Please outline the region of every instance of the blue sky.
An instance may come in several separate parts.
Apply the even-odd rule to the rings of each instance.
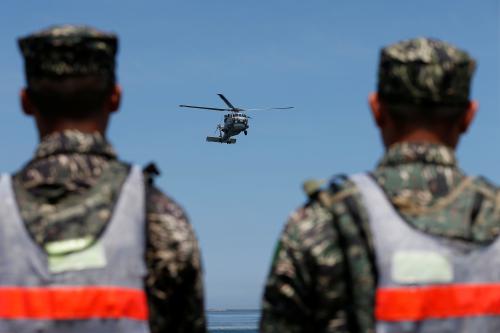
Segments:
[[[22,62],[14,40],[20,36],[55,23],[85,23],[120,34],[119,76],[124,92],[122,109],[112,122],[109,137],[125,160],[143,164],[154,159],[163,171],[157,184],[186,208],[200,240],[206,275],[207,306],[257,308],[275,243],[289,213],[305,199],[300,189],[302,180],[311,177],[326,178],[333,174],[367,170],[373,167],[383,152],[377,131],[369,115],[366,98],[374,88],[379,47],[399,40],[419,36],[431,36],[447,40],[467,50],[478,59],[479,65],[473,86],[473,97],[480,101],[481,109],[474,125],[461,143],[458,154],[462,167],[474,174],[483,174],[493,181],[500,182],[500,111],[500,61],[499,0],[343,1],[320,0],[312,1],[285,0],[257,1],[212,0],[174,1],[87,0],[83,2],[44,0],[4,0],[0,5],[0,96],[1,169],[14,171],[31,156],[37,141],[33,121],[20,113],[18,92],[23,83]],[[205,135],[212,135],[223,114],[208,111],[180,110],[178,104],[222,105],[216,93],[223,93],[235,104],[242,107],[295,106],[293,111],[253,113],[248,137],[239,137],[236,145],[205,144]]]

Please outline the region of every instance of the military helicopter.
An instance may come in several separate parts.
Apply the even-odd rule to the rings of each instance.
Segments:
[[[191,108],[216,111],[229,112],[228,114],[224,115],[224,123],[217,125],[216,129],[219,133],[219,137],[208,136],[206,139],[207,142],[213,142],[231,144],[236,144],[236,139],[231,137],[238,135],[242,132],[247,136],[249,127],[248,120],[252,118],[250,117],[243,112],[250,111],[281,110],[291,109],[294,107],[284,107],[260,109],[244,109],[235,107],[223,94],[217,94],[229,108],[219,108],[185,105],[179,105],[180,107],[187,108]]]

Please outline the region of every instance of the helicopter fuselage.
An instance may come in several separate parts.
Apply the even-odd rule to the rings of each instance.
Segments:
[[[223,101],[226,104],[227,108],[222,108],[188,105],[180,105],[180,107],[217,111],[230,112],[224,116],[224,123],[217,126],[217,131],[219,131],[219,137],[211,136],[206,137],[206,141],[210,142],[214,142],[232,144],[236,143],[236,139],[231,137],[238,135],[242,132],[246,135],[249,127],[248,120],[252,118],[248,116],[244,113],[245,111],[280,110],[290,109],[294,107],[269,108],[265,109],[244,109],[233,106],[229,100],[223,94],[217,94]]]
[[[221,140],[225,141],[229,140],[232,136],[236,136],[242,132],[246,132],[249,127],[248,122],[248,116],[242,113],[232,113],[224,116],[224,124],[218,126],[223,134]]]

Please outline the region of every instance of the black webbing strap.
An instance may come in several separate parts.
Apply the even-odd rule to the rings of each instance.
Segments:
[[[476,223],[482,204],[484,200],[484,195],[480,192],[476,192],[473,203],[473,206],[471,211],[470,220],[471,222],[469,231],[472,236],[473,231],[472,229]]]
[[[361,217],[359,213],[359,208],[352,196],[347,196],[343,201],[358,231],[366,250],[370,264],[372,273],[375,279],[375,286],[377,283],[378,276],[374,252],[370,245],[366,231],[363,225]],[[349,258],[348,257],[348,247],[347,242],[337,222],[337,215],[331,207],[328,207],[333,216],[332,224],[338,235],[339,245],[342,251],[342,255],[344,263],[344,279],[346,286],[347,295],[351,301],[354,299],[354,288],[352,276],[352,270]],[[360,332],[360,327],[357,319],[356,310],[353,302],[348,300],[347,305],[347,325],[350,332]],[[345,175],[337,175],[330,180],[330,189],[335,193],[340,191],[341,187],[339,184],[339,180],[346,182],[349,178]]]
[[[344,265],[343,274],[343,278],[346,288],[346,314],[347,328],[350,333],[359,332],[360,330],[359,324],[356,313],[355,305],[353,301],[355,299],[354,294],[354,288],[353,284],[351,263],[348,256],[348,245],[338,222],[338,218],[334,210],[328,207],[333,216],[332,225],[337,234],[338,240],[338,244],[340,248]],[[330,184],[331,189],[335,192],[339,192],[340,186],[336,183],[340,179],[348,178],[344,175],[340,175],[333,178]]]

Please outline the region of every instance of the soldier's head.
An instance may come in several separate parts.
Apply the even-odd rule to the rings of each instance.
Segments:
[[[391,45],[382,49],[380,59],[378,83],[378,92],[370,95],[369,102],[376,122],[381,130],[384,143],[387,147],[395,143],[403,141],[413,141],[442,143],[452,147],[456,146],[461,135],[466,132],[473,119],[478,107],[477,102],[469,100],[471,81],[476,65],[475,61],[465,52],[443,41],[425,38],[416,38]]]
[[[83,26],[64,25],[51,27],[19,39],[19,46],[25,61],[26,87],[21,90],[21,101],[24,112],[34,117],[42,137],[55,131],[70,129],[76,129],[89,132],[97,131],[104,133],[107,127],[110,114],[118,109],[120,103],[121,93],[120,88],[117,84],[115,72],[118,43],[116,35],[99,31],[91,27]]]

